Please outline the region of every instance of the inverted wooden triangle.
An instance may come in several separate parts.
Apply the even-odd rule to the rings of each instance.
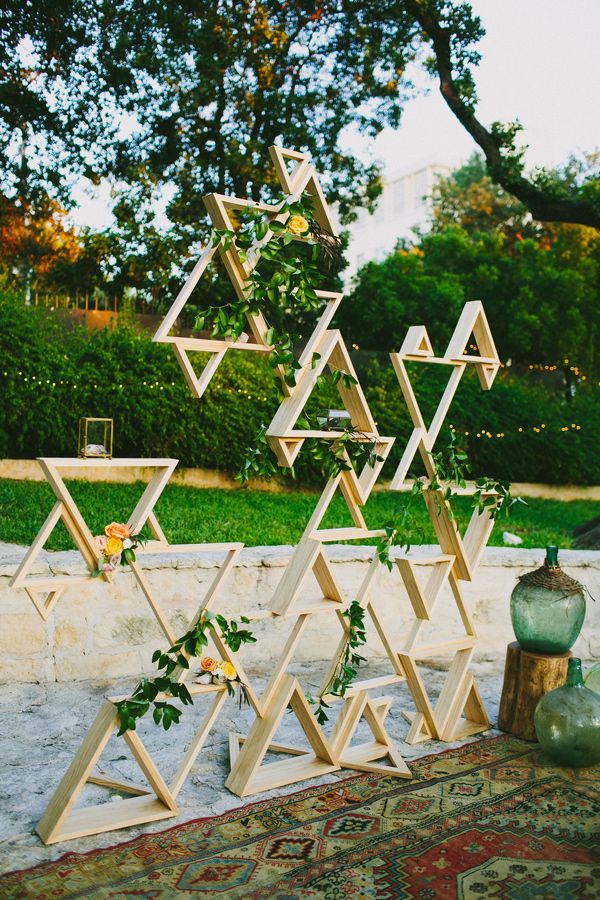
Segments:
[[[135,796],[77,810],[73,808],[111,736],[119,726],[118,713],[113,703],[105,699],[96,718],[63,778],[36,829],[45,844],[73,838],[176,816],[178,811],[175,799],[137,734],[128,731],[123,736],[140,768],[150,785],[152,790],[145,793],[134,785]],[[114,782],[115,787],[124,787]]]
[[[395,561],[401,576],[415,614],[419,619],[430,620],[434,606],[447,580],[454,562],[454,556],[446,555],[434,559],[428,558],[422,561],[417,558],[399,557]],[[429,569],[428,577],[426,583],[422,584],[417,572],[422,569],[425,564]]]
[[[240,797],[280,787],[302,778],[308,778],[326,774],[339,769],[330,747],[310,708],[297,680],[287,673],[282,677],[269,705],[269,709],[263,718],[256,718],[239,752],[235,756],[235,741],[231,741],[235,758],[225,786]],[[270,763],[262,764],[288,706],[296,717],[312,749],[312,753],[299,750],[291,758]]]
[[[309,165],[309,154],[272,145],[269,148],[269,152],[282,188],[288,194],[295,194]]]
[[[430,479],[435,474],[431,454],[465,369],[466,363],[442,360],[442,362],[451,366],[451,371],[435,413],[428,426],[418,403],[406,366],[406,358],[397,352],[390,355],[413,425],[413,430],[390,486],[393,491],[403,488],[406,477],[417,453],[420,453],[427,475]],[[412,356],[412,360],[427,362],[427,357]]]
[[[308,430],[297,427],[297,423],[327,366],[332,371],[338,370],[348,373],[357,382],[346,386],[340,378],[337,387],[343,407],[350,415],[353,427],[360,432],[378,437],[377,429],[339,330],[321,330],[320,322],[317,328],[319,338],[310,341],[310,355],[319,354],[310,361],[305,352],[302,358],[303,367],[297,376],[295,386],[281,404],[267,430],[266,436],[281,465],[289,465],[285,450],[281,449],[287,442],[294,441],[294,459],[306,438],[313,437],[335,439],[337,433],[333,431]]]

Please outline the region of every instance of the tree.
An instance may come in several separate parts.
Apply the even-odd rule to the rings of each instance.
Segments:
[[[360,271],[354,289],[340,309],[338,323],[362,349],[398,350],[407,328],[416,321],[428,321],[435,346],[444,348],[465,300],[483,299],[501,356],[524,368],[532,364],[563,366],[565,361],[589,375],[600,370],[600,235],[596,229],[566,224],[542,224],[533,222],[525,207],[491,181],[480,158],[474,157],[466,164],[438,182],[434,194],[433,225],[431,233],[418,239],[414,247],[405,241],[383,263],[370,263]]]
[[[98,0],[94,5],[78,0],[7,0],[0,14],[0,171],[7,196],[33,215],[37,198],[68,201],[73,179],[84,174],[93,181],[109,177],[118,193],[117,228],[111,238],[120,266],[114,277],[134,283],[141,277],[144,257],[152,253],[152,291],[170,290],[181,275],[173,260],[191,259],[206,236],[207,224],[201,197],[212,190],[245,196],[267,180],[267,192],[277,188],[264,169],[268,145],[278,143],[310,151],[325,178],[329,200],[338,202],[342,219],[349,222],[357,205],[372,206],[381,188],[379,167],[342,148],[349,128],[374,137],[384,126],[399,127],[403,107],[415,91],[406,74],[408,63],[418,60],[439,76],[441,92],[450,108],[484,150],[489,177],[522,202],[536,219],[600,225],[600,180],[595,169],[573,165],[558,173],[540,172],[530,179],[524,176],[522,153],[515,148],[517,126],[494,124],[488,129],[477,120],[473,70],[479,59],[476,44],[484,32],[469,3],[440,0],[286,0],[128,0]],[[157,209],[165,212],[162,226],[156,219]]]
[[[472,69],[481,57],[474,47],[484,34],[480,19],[474,16],[469,3],[450,3],[445,0],[404,0],[403,4],[421,28],[425,39],[434,53],[427,62],[428,69],[438,75],[440,91],[446,104],[484,153],[489,173],[493,180],[523,203],[535,218],[544,221],[575,223],[600,228],[600,169],[581,179],[573,169],[551,175],[542,169],[529,178],[524,175],[523,149],[516,148],[516,138],[522,127],[515,123],[503,124],[495,121],[488,129],[481,123],[475,113],[477,99]]]

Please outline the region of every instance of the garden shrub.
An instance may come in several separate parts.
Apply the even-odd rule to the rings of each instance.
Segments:
[[[234,474],[239,468],[245,447],[252,444],[260,425],[269,422],[279,403],[270,368],[262,355],[233,351],[227,354],[201,401],[193,399],[170,346],[152,343],[149,335],[126,326],[94,332],[46,310],[22,305],[6,297],[0,299],[0,389],[0,457],[73,456],[76,451],[78,418],[82,416],[113,416],[115,424],[115,456],[178,457],[181,465],[220,469]],[[484,473],[509,480],[553,483],[598,484],[595,439],[600,430],[598,388],[583,389],[571,400],[513,377],[502,370],[490,392],[483,392],[473,371],[464,376],[448,417],[467,446],[477,474]],[[397,436],[385,473],[390,478],[412,426],[391,365],[373,361],[364,378],[365,394],[381,434]],[[445,367],[415,367],[413,373],[417,395],[427,416],[431,417],[443,388],[434,378],[449,374]],[[300,483],[321,481],[316,465],[303,453],[297,470]],[[336,390],[327,385],[311,406],[328,403],[339,406]]]

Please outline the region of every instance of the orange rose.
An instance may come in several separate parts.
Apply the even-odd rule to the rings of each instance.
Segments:
[[[108,537],[106,542],[106,546],[104,552],[105,556],[110,557],[114,555],[120,555],[123,550],[123,544],[122,540],[116,537]]]
[[[208,656],[205,657],[200,660],[200,666],[203,671],[212,673],[217,669],[219,665],[218,661]]]
[[[116,538],[122,540],[131,536],[129,526],[115,522],[114,522],[105,527],[105,535],[109,538]]]

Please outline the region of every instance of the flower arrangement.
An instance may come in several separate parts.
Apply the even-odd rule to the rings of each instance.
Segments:
[[[128,525],[116,522],[112,522],[104,528],[104,534],[96,537],[97,544],[102,554],[98,561],[98,566],[93,574],[97,576],[107,573],[115,572],[119,565],[126,565],[136,560],[135,551],[143,542],[138,532],[134,534]]]
[[[195,673],[196,676],[194,680],[196,684],[225,684],[230,695],[234,693],[233,683],[242,684],[235,668],[231,662],[227,661],[219,661],[210,656],[206,656],[200,659],[200,667]]]
[[[209,644],[208,634],[211,630],[219,635],[224,644],[235,653],[245,643],[257,643],[250,629],[239,627],[249,623],[248,617],[242,616],[239,623],[235,620],[227,620],[222,615],[204,611],[189,631],[177,639],[167,651],[157,649],[152,656],[152,661],[160,673],[152,678],[144,678],[137,686],[130,697],[116,703],[120,723],[119,736],[130,730],[136,730],[136,723],[152,709],[153,722],[168,730],[172,724],[179,724],[182,710],[169,702],[169,697],[176,698],[185,706],[193,704],[193,699],[181,676],[190,667],[189,658],[200,658],[199,679],[208,674],[207,680],[198,683],[214,683],[225,684],[229,695],[235,695],[234,683],[240,687],[239,700],[247,699],[245,687],[230,661],[220,661],[208,656],[201,657],[202,650]]]

